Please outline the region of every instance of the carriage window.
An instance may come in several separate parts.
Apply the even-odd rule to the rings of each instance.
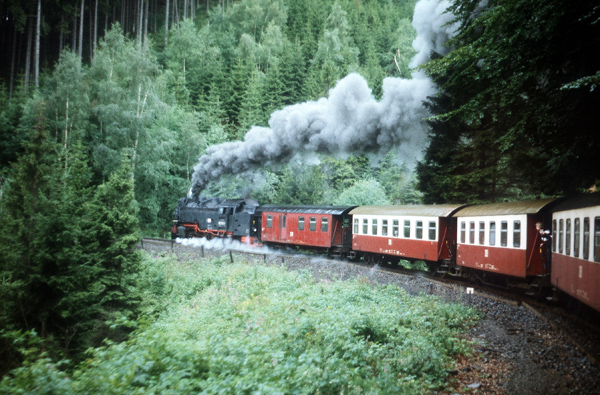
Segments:
[[[507,222],[508,221],[501,221],[501,241],[500,239],[501,246],[507,246],[508,225]]]
[[[493,220],[491,223],[490,221],[489,245],[494,247],[495,243],[496,229],[496,224]]]
[[[286,228],[287,219],[287,215],[285,215],[283,216],[282,227],[285,228]]]
[[[328,218],[324,217],[322,218],[321,219],[321,231],[324,232],[328,232]]]
[[[570,255],[571,251],[571,220],[570,218],[566,220],[566,230],[565,249],[565,253],[566,255]]]
[[[557,244],[556,245],[557,237],[557,222],[558,221],[554,220],[552,222],[552,251],[555,252],[556,252],[556,248]]]
[[[564,221],[565,220],[561,219],[559,221],[559,230],[558,245],[559,253],[563,253],[563,249],[564,229]]]
[[[298,230],[304,230],[305,228],[305,217],[299,217],[298,222]]]
[[[475,222],[473,221],[472,220],[469,224],[469,242],[470,244],[474,244],[475,242]]]
[[[267,228],[272,228],[273,216],[271,215],[267,215],[267,219],[266,224]]]
[[[521,225],[520,221],[514,221],[513,226],[513,247],[518,248],[520,247],[521,235]]]
[[[436,238],[436,222],[432,221],[430,221],[429,224],[429,240],[435,240]]]
[[[387,236],[388,234],[388,220],[382,220],[382,234],[383,236]]]
[[[359,220],[358,218],[354,218],[354,234],[358,234],[359,232]]]
[[[574,223],[574,241],[573,245],[574,249],[574,257],[579,257],[580,247],[580,220],[579,218],[575,218]]]
[[[590,237],[590,219],[588,218],[584,218],[583,233],[583,259],[587,260],[589,259]]]
[[[461,243],[465,243],[466,239],[465,240],[466,224],[463,220],[463,222],[461,222],[461,234],[460,241]]]
[[[398,237],[399,235],[399,221],[397,220],[393,220],[393,235],[394,237]]]
[[[378,221],[377,219],[373,219],[372,222],[372,235],[377,235],[378,233]]]
[[[406,238],[410,238],[410,230],[411,226],[410,224],[410,220],[405,220],[404,223],[404,237]]]
[[[309,220],[309,230],[311,231],[315,231],[316,229],[316,224],[317,222],[316,217],[310,217]]]
[[[600,262],[600,217],[595,217],[595,226],[594,249],[594,261],[596,262]]]
[[[368,219],[363,219],[362,234],[368,234]]]
[[[423,222],[421,221],[416,221],[416,238],[418,239],[422,239],[423,237]]]
[[[483,221],[479,222],[479,243],[480,245],[484,245],[485,243],[485,223],[486,222]]]

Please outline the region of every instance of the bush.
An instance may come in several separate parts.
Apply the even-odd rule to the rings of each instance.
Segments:
[[[108,345],[90,351],[89,358],[68,377],[49,369],[44,373],[45,360],[15,372],[0,384],[0,391],[15,392],[46,386],[50,388],[68,386],[66,392],[83,393],[145,394],[150,393],[267,393],[272,394],[337,393],[425,393],[444,384],[452,355],[468,350],[464,342],[455,341],[457,336],[477,318],[474,312],[462,306],[444,304],[433,297],[413,297],[394,286],[372,286],[363,280],[344,282],[316,282],[306,273],[287,272],[284,268],[224,264],[217,262],[194,265],[162,259],[146,260],[146,273],[143,280],[147,295],[147,313],[159,317],[141,327],[128,342]]]

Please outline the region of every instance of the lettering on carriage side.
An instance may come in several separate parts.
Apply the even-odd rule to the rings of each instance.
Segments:
[[[579,297],[588,301],[590,300],[589,297],[588,293],[585,290],[579,289],[578,288],[576,292]]]
[[[491,271],[499,271],[499,270],[495,265],[487,263],[483,264],[476,262],[475,263],[475,268]]]
[[[392,249],[387,249],[379,248],[379,252],[383,254],[398,255],[402,256],[405,255],[405,254],[400,251]]]

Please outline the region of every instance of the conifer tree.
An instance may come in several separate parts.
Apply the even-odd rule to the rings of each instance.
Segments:
[[[271,67],[265,79],[263,93],[263,108],[267,121],[269,118],[271,113],[281,108],[283,99],[282,96],[284,88],[284,84],[281,75],[280,69],[278,63],[274,63]]]
[[[285,47],[281,59],[281,79],[285,82],[281,95],[281,100],[283,105],[288,105],[306,101],[302,93],[302,88],[304,84],[305,76],[305,60],[303,55],[301,46],[298,41],[294,42],[288,42]]]
[[[98,279],[101,289],[99,296],[103,312],[110,317],[114,314],[128,316],[133,313],[136,305],[136,297],[132,292],[135,276],[140,269],[141,256],[135,246],[140,241],[139,224],[137,214],[139,209],[134,196],[133,183],[131,175],[131,169],[126,162],[110,176],[109,180],[98,187],[93,197],[86,206],[87,215],[84,228],[86,237],[85,241],[86,251],[98,267],[99,272]]]
[[[97,271],[92,261],[82,248],[81,218],[85,215],[84,207],[89,195],[90,172],[83,156],[83,146],[79,143],[74,145],[68,167],[59,161],[55,153],[55,147],[48,137],[42,121],[32,134],[25,153],[15,164],[2,202],[3,219],[7,225],[0,230],[0,270],[7,281],[2,284],[1,300],[3,307],[0,318],[4,327],[19,330],[34,330],[43,338],[53,342],[66,354],[82,345],[82,334],[92,327],[94,318],[98,312],[98,288],[95,282]]]
[[[262,88],[262,81],[263,77],[261,72],[257,69],[255,69],[248,83],[248,87],[245,93],[240,114],[240,124],[238,132],[237,139],[242,139],[246,132],[253,126],[266,124],[265,115],[262,108],[261,98]]]
[[[252,71],[252,66],[244,59],[238,58],[231,72],[228,84],[228,90],[224,102],[224,107],[230,124],[235,126],[239,125],[239,115],[241,108],[249,77]]]

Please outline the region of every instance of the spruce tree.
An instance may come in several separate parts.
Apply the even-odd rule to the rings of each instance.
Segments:
[[[262,72],[257,69],[255,69],[248,83],[248,87],[245,93],[240,114],[240,125],[238,131],[237,139],[239,140],[243,139],[244,135],[252,126],[261,125],[266,125],[266,117],[261,105],[262,81],[263,77]]]
[[[281,79],[286,82],[283,86],[281,101],[283,105],[289,105],[305,101],[305,98],[302,93],[302,89],[306,75],[305,67],[306,67],[301,45],[297,42],[288,42],[285,47],[281,60]]]
[[[121,167],[110,176],[108,181],[98,187],[93,197],[86,206],[86,215],[84,228],[86,237],[85,241],[86,251],[91,257],[97,266],[99,271],[98,279],[101,289],[99,296],[102,309],[106,318],[131,317],[137,304],[136,295],[132,293],[135,277],[140,269],[141,256],[136,247],[140,240],[138,217],[138,206],[134,196],[133,183],[130,166],[125,162]]]
[[[91,328],[98,309],[97,288],[94,283],[96,271],[93,263],[82,248],[81,219],[85,212],[84,203],[88,200],[90,172],[86,164],[82,146],[78,143],[72,147],[69,166],[58,160],[54,143],[49,138],[41,120],[38,128],[33,130],[24,155],[15,163],[7,185],[2,203],[3,218],[5,225],[0,232],[0,270],[7,281],[2,283],[0,319],[3,327],[22,331],[33,330],[44,339],[54,344],[66,354],[81,346],[82,334]]]

